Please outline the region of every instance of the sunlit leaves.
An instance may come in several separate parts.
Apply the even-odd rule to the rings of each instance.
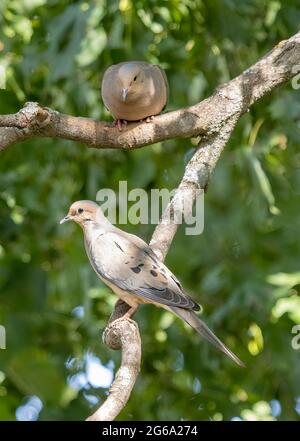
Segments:
[[[272,416],[271,412],[271,408],[270,404],[264,401],[259,401],[253,405],[252,409],[245,409],[241,412],[241,416],[244,420],[249,421],[273,421],[276,419]]]
[[[263,349],[264,345],[263,335],[261,329],[256,323],[252,323],[249,328],[249,333],[251,337],[250,341],[248,343],[248,349],[250,353],[254,356],[259,354]]]
[[[294,294],[289,297],[278,299],[273,309],[272,310],[272,314],[275,319],[279,319],[283,314],[288,313],[289,316],[291,320],[293,320],[296,324],[300,323],[300,299],[299,295]]]

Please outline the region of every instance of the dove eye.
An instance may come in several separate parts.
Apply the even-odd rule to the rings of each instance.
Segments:
[[[137,77],[137,74],[133,79],[133,81],[136,81]]]
[[[84,210],[81,208],[79,208],[78,211],[79,214],[83,213]]]

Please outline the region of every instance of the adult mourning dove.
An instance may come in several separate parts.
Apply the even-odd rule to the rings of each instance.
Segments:
[[[136,121],[145,119],[149,121],[153,116],[158,114],[165,108],[168,98],[168,83],[166,75],[163,69],[158,66],[139,61],[129,61],[110,66],[105,72],[103,77],[101,89],[102,97],[104,104],[113,116],[120,130],[122,121]]]
[[[91,264],[93,268],[102,281],[111,288],[114,293],[131,307],[126,314],[127,318],[131,317],[141,303],[151,303],[172,312],[182,319],[215,346],[223,352],[239,365],[244,366],[241,360],[228,349],[196,314],[200,307],[190,296],[185,293],[180,283],[164,263],[160,261],[149,245],[137,236],[127,233],[112,225],[104,215],[100,207],[95,202],[83,200],[72,203],[68,213],[59,223],[73,220],[82,227],[84,234],[85,248]]]

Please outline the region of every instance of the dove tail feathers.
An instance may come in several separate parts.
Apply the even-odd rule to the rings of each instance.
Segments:
[[[182,319],[198,332],[202,336],[217,348],[225,354],[241,367],[245,367],[244,363],[232,352],[224,345],[221,341],[209,328],[195,313],[195,312],[190,310],[184,309],[177,307],[169,307],[168,309]]]

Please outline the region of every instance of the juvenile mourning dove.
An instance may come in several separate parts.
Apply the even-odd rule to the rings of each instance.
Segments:
[[[102,97],[104,104],[113,116],[120,130],[122,121],[136,121],[145,119],[149,121],[153,116],[158,114],[165,108],[168,98],[168,83],[166,75],[163,69],[158,66],[138,61],[129,61],[110,66],[105,72],[103,77],[101,89]]]
[[[70,220],[74,221],[82,227],[84,234],[85,248],[91,264],[93,268],[102,281],[111,288],[114,293],[131,307],[126,314],[127,319],[132,316],[140,304],[151,303],[172,312],[185,321],[201,335],[223,352],[239,365],[244,366],[241,360],[230,351],[199,318],[194,311],[198,311],[200,307],[190,296],[185,293],[180,283],[168,268],[159,260],[154,252],[146,242],[134,235],[125,232],[112,225],[104,215],[101,209],[95,202],[83,200],[72,203],[67,215],[60,222],[61,224]]]

